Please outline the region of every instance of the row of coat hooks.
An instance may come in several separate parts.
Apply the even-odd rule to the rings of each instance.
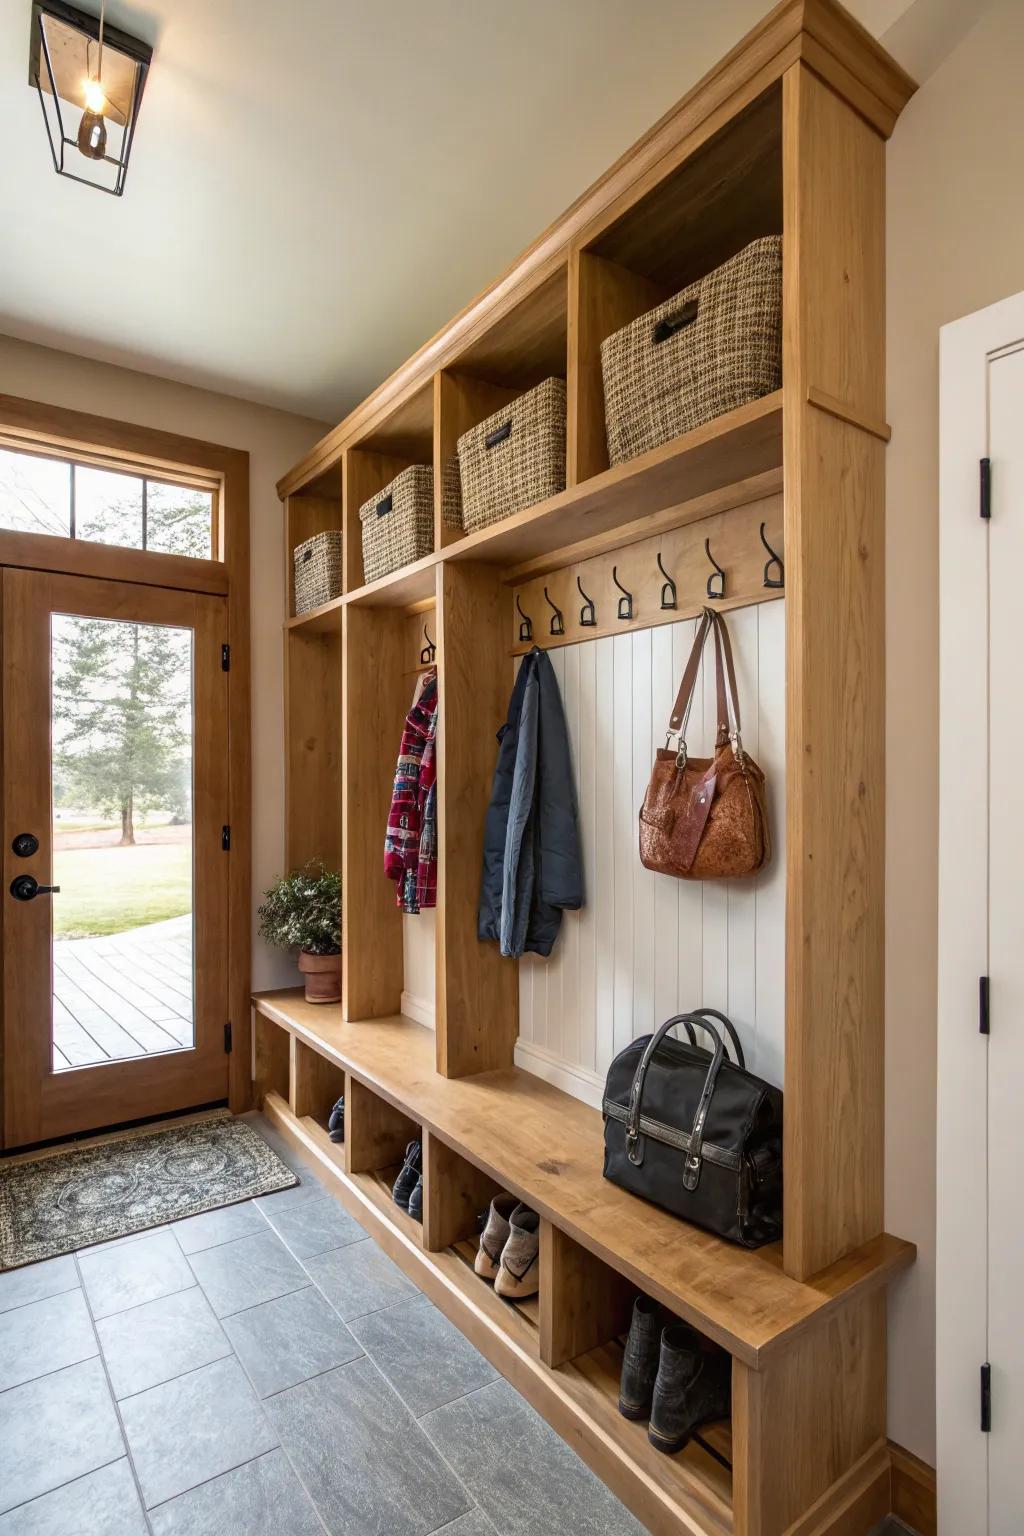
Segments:
[[[760,522],[760,540],[769,557],[764,566],[763,583],[764,588],[780,590],[784,588],[784,563],[768,542],[765,531],[766,523]],[[711,600],[725,600],[727,593],[727,578],[725,570],[716,561],[710,547],[710,538],[704,540],[705,552],[711,568],[706,585],[706,595]],[[678,601],[676,584],[665,567],[659,550],[656,556],[657,568],[664,580],[661,587],[660,608],[664,611],[677,610]],[[612,581],[620,593],[617,605],[617,619],[627,623],[634,619],[634,596],[619,579],[617,566],[612,567]],[[583,602],[578,621],[581,628],[597,627],[598,621],[594,600],[588,595],[578,574],[575,582]],[[543,597],[552,611],[549,634],[556,637],[565,635],[564,615],[551,598],[546,585]],[[533,620],[524,612],[517,592],[515,603],[520,617],[519,643],[527,643],[533,640]],[[421,663],[425,664],[425,649],[421,656]]]

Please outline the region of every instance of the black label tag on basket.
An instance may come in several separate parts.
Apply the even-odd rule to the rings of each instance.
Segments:
[[[698,312],[698,301],[694,299],[687,302],[676,315],[662,319],[655,327],[652,334],[652,340],[655,345],[660,344],[691,324],[696,320]]]
[[[312,558],[314,549],[310,548],[304,551],[301,558],[301,562],[304,564],[309,562]]]
[[[504,441],[510,436],[512,429],[512,421],[510,418],[506,423],[492,431],[485,439],[485,448],[490,449]]]
[[[393,510],[393,495],[390,494],[378,503],[376,507],[376,517],[381,518]]]

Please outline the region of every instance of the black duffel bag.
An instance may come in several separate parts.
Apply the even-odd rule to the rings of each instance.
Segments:
[[[754,1248],[779,1239],[782,1229],[782,1091],[746,1071],[740,1042],[730,1021],[715,1009],[704,1009],[670,1018],[653,1036],[638,1038],[617,1055],[609,1068],[603,1102],[605,1129],[604,1176],[621,1187],[729,1240]],[[697,1045],[695,1026],[715,1038],[714,1052]],[[667,1038],[675,1024],[685,1027],[689,1043]],[[720,1024],[731,1042],[737,1061],[728,1059]]]

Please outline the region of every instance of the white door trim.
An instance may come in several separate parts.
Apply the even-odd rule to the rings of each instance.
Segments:
[[[944,327],[940,333],[940,651],[937,1170],[937,1459],[939,1536],[985,1536],[988,1530],[988,1440],[980,1431],[980,1368],[987,1350],[988,1228],[987,1173],[988,1046],[978,1027],[978,978],[988,974],[989,715],[988,528],[979,515],[979,461],[989,453],[989,368],[997,355],[1024,345],[1024,297],[1022,293]]]

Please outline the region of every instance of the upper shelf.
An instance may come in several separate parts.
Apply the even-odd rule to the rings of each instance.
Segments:
[[[681,286],[729,255],[745,241],[780,228],[786,135],[779,84],[803,66],[821,79],[883,138],[888,137],[915,83],[835,0],[782,0],[773,11],[544,232],[515,263],[307,453],[277,484],[282,498],[307,489],[352,446],[374,440],[410,408],[421,431],[424,406],[417,398],[437,371],[453,368],[497,383],[507,378],[524,387],[551,372],[561,373],[558,360],[574,347],[573,255],[586,250],[657,285]],[[564,274],[568,263],[570,278],[566,324]]]
[[[750,1365],[758,1366],[766,1356],[853,1292],[876,1288],[914,1260],[913,1245],[884,1234],[804,1284],[785,1275],[778,1247],[750,1251],[700,1231],[604,1180],[602,1115],[534,1075],[514,1068],[452,1080],[435,1072],[435,1040],[431,1031],[403,1017],[345,1023],[339,1005],[309,1005],[298,988],[254,995],[256,1009],[336,1063],[450,1146],[589,1250]]]
[[[313,631],[333,628],[345,603],[402,608],[434,595],[436,564],[451,560],[474,560],[515,569],[529,563],[533,575],[544,569],[549,557],[617,529],[627,530],[641,519],[670,508],[679,508],[678,524],[708,515],[707,496],[734,487],[736,505],[779,488],[782,462],[782,394],[781,390],[720,417],[632,461],[614,467],[483,530],[460,537],[455,542],[290,623]]]

